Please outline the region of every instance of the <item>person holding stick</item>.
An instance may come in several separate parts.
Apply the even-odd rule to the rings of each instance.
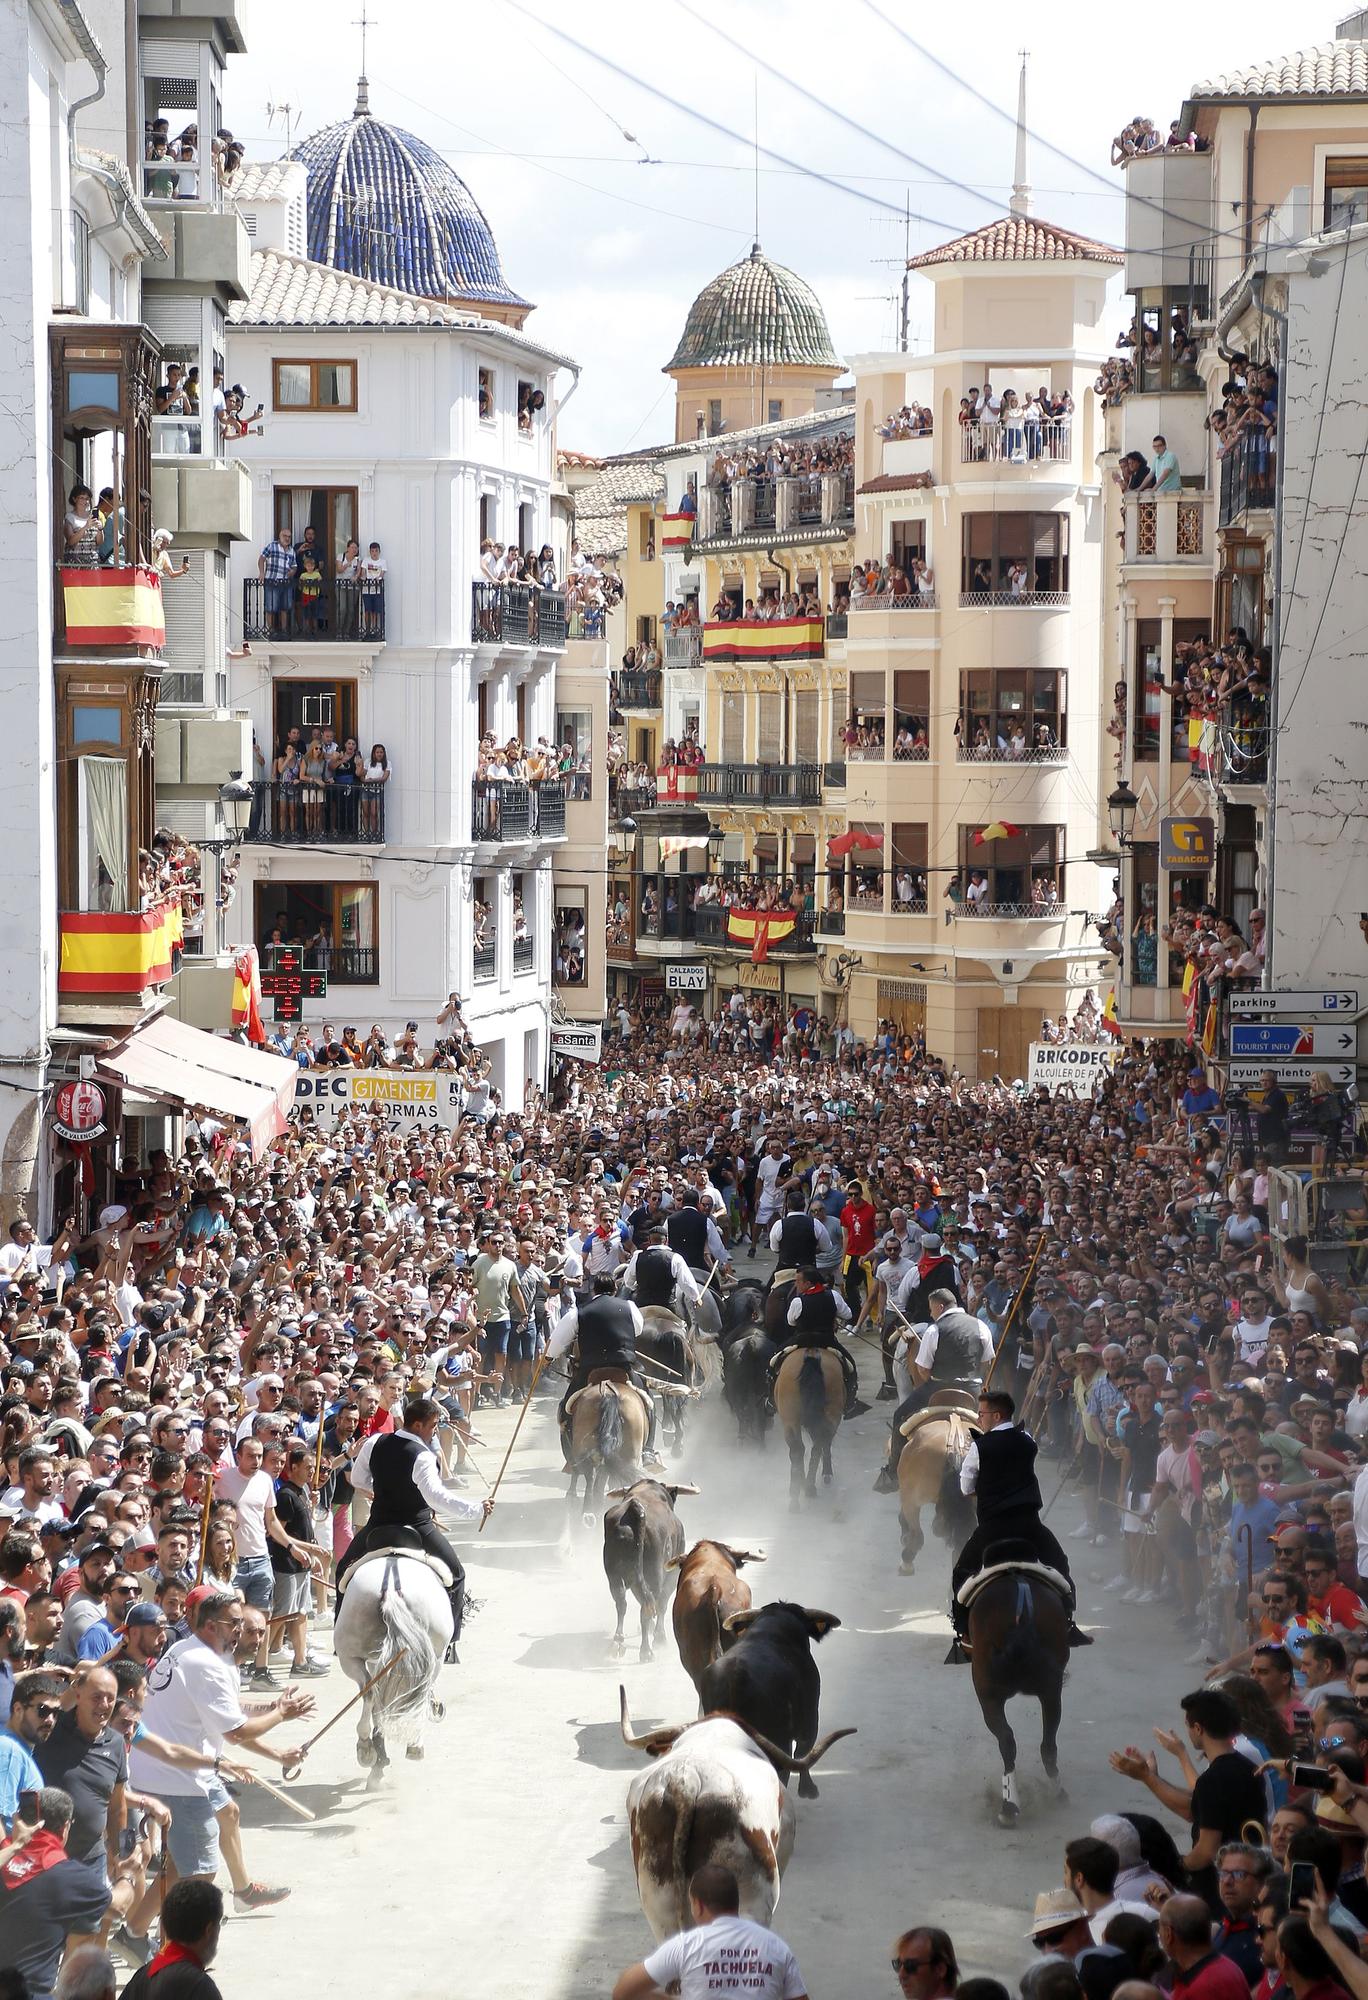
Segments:
[[[492,1496],[480,1502],[470,1502],[444,1484],[436,1451],[436,1434],[443,1415],[440,1404],[422,1395],[404,1406],[402,1427],[391,1433],[374,1433],[357,1456],[350,1473],[351,1487],[371,1497],[371,1514],[336,1565],[339,1592],[348,1569],[370,1549],[388,1546],[402,1530],[410,1530],[423,1550],[447,1566],[453,1579],[449,1592],[453,1618],[453,1647],[460,1638],[465,1606],[465,1572],[458,1555],[437,1524],[437,1515],[464,1522],[484,1521],[495,1505]]]

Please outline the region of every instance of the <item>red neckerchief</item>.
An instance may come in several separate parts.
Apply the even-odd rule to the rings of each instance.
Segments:
[[[6,1889],[12,1891],[31,1879],[66,1860],[68,1856],[63,1841],[49,1830],[39,1827],[22,1850],[0,1869],[0,1879]]]
[[[169,1940],[147,1965],[149,1978],[154,1978],[160,1971],[178,1963],[190,1962],[203,1972],[203,1961],[191,1947]]]

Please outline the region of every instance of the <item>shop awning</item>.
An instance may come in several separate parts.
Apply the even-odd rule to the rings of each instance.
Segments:
[[[120,1048],[101,1056],[97,1073],[105,1082],[129,1086],[146,1096],[185,1105],[199,1105],[248,1127],[254,1160],[263,1156],[273,1138],[286,1131],[298,1069],[289,1059],[267,1054],[163,1016],[136,1031]]]

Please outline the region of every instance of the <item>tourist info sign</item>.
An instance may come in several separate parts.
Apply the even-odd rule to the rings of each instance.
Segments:
[[[1360,1010],[1358,990],[1341,988],[1336,990],[1256,991],[1231,994],[1229,1004],[1232,1017],[1253,1018],[1273,1016],[1299,1020],[1328,1015],[1354,1015]]]
[[[1356,1052],[1357,1030],[1352,1024],[1323,1023],[1305,1024],[1293,1022],[1231,1020],[1229,1028],[1229,1053],[1233,1057],[1280,1059],[1299,1058],[1334,1058],[1343,1061],[1353,1060]]]

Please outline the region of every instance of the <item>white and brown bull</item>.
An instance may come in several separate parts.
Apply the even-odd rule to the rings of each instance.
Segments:
[[[687,1553],[673,1557],[665,1566],[679,1571],[672,1612],[673,1628],[682,1664],[700,1693],[703,1673],[724,1652],[724,1623],[732,1614],[749,1609],[752,1601],[750,1586],[738,1573],[745,1564],[765,1561],[763,1554],[734,1548],[712,1540],[700,1540]]]
[[[768,1927],[780,1896],[780,1879],[792,1853],[797,1812],[785,1786],[785,1775],[806,1772],[841,1738],[856,1732],[850,1727],[824,1736],[803,1758],[792,1757],[732,1717],[712,1714],[695,1722],[633,1734],[625,1688],[620,1690],[622,1735],[628,1746],[643,1749],[655,1760],[628,1788],[628,1815],[634,1868],[642,1910],[658,1942],[693,1924],[687,1887],[694,1870],[711,1863],[731,1868],[739,1884],[740,1913]]]

